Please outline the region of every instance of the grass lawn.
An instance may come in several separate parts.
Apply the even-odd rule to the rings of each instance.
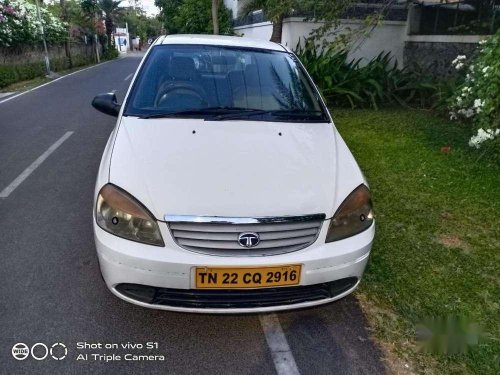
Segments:
[[[1,88],[0,89],[0,93],[8,92],[18,92],[25,91],[50,81],[50,79],[45,77],[36,77],[36,78],[29,80],[17,82],[5,87]]]
[[[358,161],[370,184],[377,222],[377,234],[370,261],[358,295],[364,306],[376,337],[401,363],[408,363],[410,371],[421,373],[500,374],[500,315],[499,311],[500,291],[499,284],[500,244],[500,166],[497,160],[485,156],[477,160],[480,153],[467,145],[467,141],[472,132],[467,126],[452,123],[424,112],[410,110],[352,111],[332,109],[336,125]],[[427,354],[417,349],[415,334],[417,325],[427,317],[445,317],[450,315],[466,317],[480,325],[484,334],[478,345],[473,346],[464,354]],[[449,152],[442,150],[442,146],[450,146]]]

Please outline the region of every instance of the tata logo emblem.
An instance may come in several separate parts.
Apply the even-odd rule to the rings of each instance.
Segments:
[[[258,234],[253,232],[243,232],[245,233],[240,233],[238,237],[238,242],[240,246],[249,248],[257,246],[260,242],[260,238]]]

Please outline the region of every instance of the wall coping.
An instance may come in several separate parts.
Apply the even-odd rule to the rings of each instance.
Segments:
[[[305,22],[313,24],[320,24],[325,22],[323,21],[305,21],[305,18],[301,17],[289,17],[284,19],[284,23]],[[273,24],[269,21],[262,22],[234,27],[234,30],[246,29],[251,28],[268,26]],[[342,24],[354,24],[358,25],[362,24],[365,20],[351,19],[341,19],[338,21]],[[389,20],[385,21],[381,21],[381,25],[387,25],[404,26],[408,23],[405,21],[392,21]]]
[[[273,24],[269,21],[264,21],[266,22],[262,22],[253,24],[244,25],[235,27],[232,29],[237,30],[246,29],[260,27],[272,25]]]
[[[487,36],[481,35],[407,35],[404,42],[418,42],[441,43],[477,43],[482,40],[487,38]]]

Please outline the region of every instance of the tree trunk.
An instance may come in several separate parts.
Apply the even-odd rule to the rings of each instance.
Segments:
[[[212,14],[213,30],[213,34],[218,36],[219,32],[218,11],[218,8],[219,0],[212,0]]]
[[[73,68],[72,59],[70,45],[70,41],[71,35],[70,31],[71,27],[68,17],[67,11],[66,2],[65,0],[60,0],[60,4],[62,13],[62,17],[63,22],[67,23],[67,28],[66,26],[67,33],[67,37],[65,43],[64,42],[65,48],[65,54],[68,61],[69,68]]]
[[[278,43],[281,43],[282,37],[283,21],[284,17],[282,14],[274,23],[273,21],[272,37],[271,35],[270,41]]]
[[[107,15],[106,14],[105,20],[105,24],[106,32],[108,39],[108,47],[109,49],[112,48],[112,38],[113,26],[113,21],[111,17]]]

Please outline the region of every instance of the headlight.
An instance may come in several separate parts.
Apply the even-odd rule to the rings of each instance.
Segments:
[[[345,199],[331,220],[326,238],[327,243],[343,239],[357,234],[369,228],[373,222],[373,214],[371,198],[369,190],[365,185],[360,185]]]
[[[156,221],[146,208],[130,195],[124,191],[111,184],[106,184],[100,191],[97,199],[96,210],[96,216],[97,224],[103,229],[117,236],[134,241],[145,243],[158,246],[165,246]]]

